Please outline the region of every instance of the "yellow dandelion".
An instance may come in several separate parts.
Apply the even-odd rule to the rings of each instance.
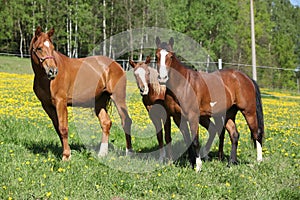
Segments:
[[[46,195],[46,197],[50,197],[52,194],[52,192],[47,192]]]
[[[61,173],[61,172],[65,172],[65,169],[60,167],[59,167],[57,171]]]

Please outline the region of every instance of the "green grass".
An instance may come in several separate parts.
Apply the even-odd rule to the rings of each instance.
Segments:
[[[212,159],[203,163],[202,171],[197,173],[189,167],[185,154],[180,158],[180,162],[173,164],[160,164],[157,160],[157,156],[141,156],[158,148],[152,124],[145,125],[147,115],[143,107],[137,105],[141,100],[138,94],[131,94],[128,102],[131,116],[134,120],[132,134],[134,138],[133,146],[138,155],[130,157],[124,156],[125,143],[124,134],[117,119],[113,124],[110,138],[109,155],[104,158],[98,158],[93,150],[86,145],[84,138],[93,139],[95,146],[101,137],[100,128],[95,117],[91,114],[91,110],[80,111],[72,110],[70,116],[69,141],[72,151],[72,159],[68,162],[61,162],[61,145],[49,119],[45,116],[32,91],[32,80],[24,81],[32,76],[12,76],[7,75],[8,83],[5,87],[0,87],[0,93],[3,97],[0,101],[0,199],[115,199],[119,198],[124,199],[300,199],[300,99],[299,95],[274,92],[267,90],[262,91],[265,95],[263,99],[265,118],[266,135],[263,148],[264,162],[256,163],[256,152],[253,147],[245,121],[239,113],[237,122],[240,133],[240,141],[238,149],[238,155],[239,165],[228,168],[226,160],[222,162],[217,160],[216,155],[218,140],[213,145],[210,155]],[[20,62],[20,66],[27,66],[23,73],[31,73],[26,58],[24,62],[18,58],[0,57],[0,61],[4,60],[15,65]],[[182,137],[176,130],[173,134],[173,147],[181,145]],[[227,158],[230,152],[230,141],[226,134],[224,150]],[[7,63],[8,67],[1,67],[0,71],[15,73],[15,69]],[[201,144],[206,135],[205,131],[201,128]],[[110,112],[113,119],[118,118],[113,108]],[[10,96],[22,93],[12,102]],[[28,114],[28,109],[34,109],[34,114]],[[24,84],[13,84],[17,77],[17,83],[21,82]],[[14,94],[9,92],[14,89]],[[280,96],[290,96],[289,98]]]
[[[23,58],[8,56],[0,56],[0,70],[1,72],[5,72],[21,74],[32,74],[33,72],[31,68],[31,63],[29,58]]]

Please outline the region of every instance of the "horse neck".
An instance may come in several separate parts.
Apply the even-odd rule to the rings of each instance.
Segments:
[[[35,78],[40,77],[42,78],[47,77],[44,69],[41,65],[40,67],[40,64],[36,64],[33,60],[32,55],[33,57],[33,52],[31,52],[31,62],[32,68],[34,72],[35,76]]]
[[[185,67],[177,57],[175,55],[174,59],[172,59],[171,65],[170,76],[172,76],[172,73],[175,74],[174,77],[178,76],[178,72],[181,76],[186,77],[187,77],[191,70]],[[175,85],[178,80],[174,80],[175,81]]]

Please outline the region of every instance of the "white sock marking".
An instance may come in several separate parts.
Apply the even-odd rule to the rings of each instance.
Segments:
[[[263,160],[262,155],[262,148],[261,144],[257,141],[256,141],[257,155],[257,161],[260,162]]]
[[[106,156],[108,153],[108,143],[101,143],[100,149],[98,155],[100,157]]]
[[[196,172],[200,172],[202,167],[202,162],[200,157],[197,157],[196,160]]]

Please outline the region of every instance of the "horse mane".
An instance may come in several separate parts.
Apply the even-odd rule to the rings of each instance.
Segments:
[[[160,94],[160,93],[162,89],[162,88],[158,80],[158,74],[157,70],[151,67],[148,67],[150,74],[150,84],[153,89],[155,94]]]

